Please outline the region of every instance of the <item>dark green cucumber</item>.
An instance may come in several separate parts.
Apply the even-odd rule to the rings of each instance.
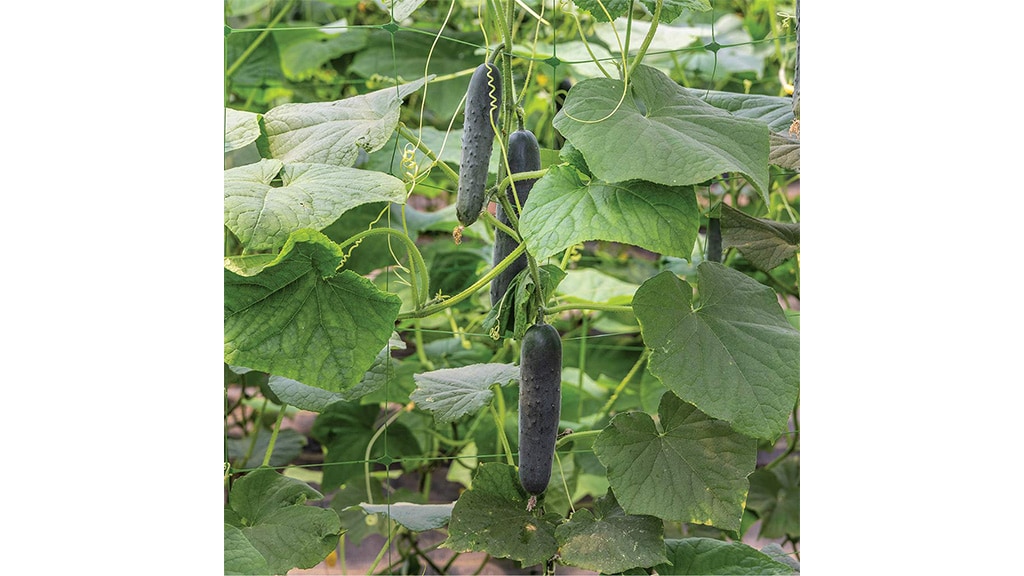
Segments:
[[[722,239],[720,223],[720,218],[710,217],[707,232],[707,253],[706,260],[713,262],[722,263]]]
[[[560,336],[554,327],[545,323],[538,323],[528,327],[521,341],[519,406],[519,476],[521,484],[526,491],[535,495],[542,493],[546,488],[550,479],[560,416],[562,351]]]
[[[502,82],[499,68],[491,62],[480,65],[474,72],[468,86],[465,108],[456,214],[458,219],[462,225],[469,226],[477,220],[484,204],[489,162],[493,146],[495,132],[493,127],[497,126],[502,98]]]
[[[541,164],[539,144],[534,134],[528,130],[521,129],[510,134],[508,142],[508,158],[510,174],[540,170]],[[492,280],[490,289],[491,305],[496,305],[504,296],[511,281],[527,264],[527,258],[524,253]],[[517,241],[500,230],[496,230],[492,264],[496,265],[509,255],[518,245]],[[524,206],[536,179],[529,179],[516,182],[505,191],[511,207],[516,208],[516,196],[520,206]],[[500,203],[496,210],[496,216],[504,225],[511,225]],[[513,187],[516,193],[513,197]]]

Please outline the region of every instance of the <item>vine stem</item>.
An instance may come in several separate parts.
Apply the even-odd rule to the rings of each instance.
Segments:
[[[610,398],[598,413],[594,421],[599,421],[609,414],[612,407],[619,396],[624,389],[643,365],[646,361],[650,353],[650,349],[645,349],[641,354],[637,361],[619,384],[618,384]]]
[[[269,466],[271,458],[286,410],[287,410],[288,404],[283,404],[280,408],[265,455],[262,464],[263,468]]]
[[[483,211],[480,215],[492,225],[503,232],[511,238],[519,240],[519,235],[511,228],[501,222],[487,211]]]
[[[398,127],[398,132],[408,141],[413,144],[431,160],[457,185],[459,180],[458,174],[449,166],[445,163],[439,160],[436,154],[425,145],[404,123],[400,123]]]
[[[342,249],[359,241],[366,237],[383,234],[390,234],[396,236],[404,243],[411,258],[414,262],[414,268],[419,274],[423,289],[421,296],[415,281],[410,283],[412,288],[414,301],[418,308],[424,304],[429,290],[429,274],[422,256],[415,244],[408,236],[400,231],[390,228],[373,228],[359,233],[351,237],[338,246]]]
[[[497,188],[499,191],[503,190],[513,182],[530,179],[539,179],[548,173],[548,168],[538,170],[521,172],[510,175],[508,175],[502,180]]]
[[[629,67],[627,77],[631,77],[645,55],[652,41],[658,27],[660,15],[664,0],[657,0],[656,6],[653,15],[652,23],[645,37],[637,54]]]
[[[291,10],[294,5],[296,0],[290,0],[274,18],[269,22],[267,26],[228,69],[225,73],[225,78],[230,78],[257,48],[276,25]]]
[[[369,464],[370,466],[370,454],[376,441],[386,430],[407,408],[411,408],[411,402],[410,405],[399,409],[384,422],[377,430],[371,438],[365,452],[364,459],[364,472],[367,494],[367,503],[373,504],[373,499],[371,490]]]
[[[560,448],[570,441],[577,440],[599,435],[604,430],[586,430],[588,431],[575,432],[566,435],[556,441],[556,449]]]
[[[780,455],[764,466],[764,470],[770,470],[784,460],[795,451],[799,437],[799,425],[797,413],[798,406],[793,412],[794,431],[791,437],[788,441],[786,450]]]
[[[594,303],[572,303],[568,304],[564,304],[551,307],[544,307],[543,312],[548,315],[570,310],[592,310],[619,313],[624,313],[633,312],[632,305],[614,305]]]
[[[492,388],[500,409],[500,415],[493,402],[488,405],[495,421],[498,434],[505,452],[507,464],[514,467],[515,464],[510,445],[504,429],[504,417],[505,411],[504,398],[499,385],[493,385]]]
[[[486,285],[504,269],[508,267],[519,255],[525,252],[525,245],[521,244],[509,254],[509,255],[496,266],[472,285],[458,294],[433,305],[428,305],[413,311],[399,314],[397,320],[403,320],[426,317],[451,307],[466,299]]]

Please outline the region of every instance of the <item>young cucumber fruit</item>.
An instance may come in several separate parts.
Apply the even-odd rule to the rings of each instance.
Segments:
[[[539,170],[541,166],[539,142],[530,130],[521,129],[510,134],[508,142],[508,158],[510,174]],[[527,256],[523,253],[508,267],[498,274],[491,282],[490,295],[492,307],[503,298],[512,279],[527,266]],[[496,265],[507,257],[518,245],[517,241],[500,230],[496,229],[492,265]],[[505,191],[511,207],[516,208],[516,196],[520,206],[524,206],[536,179],[529,179],[516,182]],[[496,216],[504,225],[511,225],[500,203],[496,210]],[[513,186],[515,190],[515,197],[513,193]]]
[[[519,406],[519,476],[522,487],[531,494],[538,495],[545,490],[550,479],[560,416],[562,351],[559,333],[552,325],[540,322],[528,328],[521,342]]]
[[[468,226],[477,220],[483,208],[489,163],[495,135],[494,127],[498,125],[498,118],[502,100],[502,82],[499,68],[494,64],[489,62],[479,66],[473,73],[468,87],[465,108],[459,180],[456,204],[456,215],[461,225]]]

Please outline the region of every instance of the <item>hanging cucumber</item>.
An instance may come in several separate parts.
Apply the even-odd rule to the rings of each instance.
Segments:
[[[562,351],[559,333],[554,327],[541,321],[528,328],[521,341],[519,406],[519,474],[521,485],[529,494],[538,495],[545,490],[550,479],[560,416]]]
[[[477,220],[484,204],[489,161],[491,154],[502,101],[502,82],[499,68],[490,61],[481,65],[474,71],[468,87],[465,107],[456,213],[459,222],[464,226],[469,226]]]
[[[508,145],[508,159],[510,174],[539,170],[541,166],[539,143],[534,134],[521,127],[509,136]],[[511,281],[527,264],[527,258],[524,253],[492,280],[490,290],[491,306],[496,305],[504,296]],[[518,245],[517,241],[500,230],[496,230],[492,264],[496,265],[511,253]],[[529,179],[516,182],[505,191],[511,207],[516,208],[516,196],[520,207],[524,205],[536,179]],[[496,210],[496,216],[504,225],[511,225],[500,203]],[[513,196],[513,186],[515,191]]]

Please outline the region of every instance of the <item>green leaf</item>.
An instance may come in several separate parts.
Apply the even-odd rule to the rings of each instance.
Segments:
[[[225,269],[225,362],[295,379],[312,386],[335,392],[350,389],[358,383],[392,334],[400,306],[398,297],[378,290],[370,281],[350,271],[335,273],[343,255],[340,248],[320,233],[302,229],[292,234],[278,258],[256,275],[245,277]]]
[[[253,276],[260,272],[277,258],[278,254],[252,254],[250,255],[245,255],[226,257],[224,261],[225,268],[238,275],[246,277]]]
[[[575,4],[580,8],[587,11],[599,22],[609,22],[609,15],[613,21],[622,16],[626,15],[631,3],[625,0],[574,0]],[[702,12],[712,9],[708,0],[664,0],[659,19],[660,23],[669,23],[675,20],[685,10],[690,10],[696,12]],[[646,9],[652,17],[656,9],[657,0],[639,0]]]
[[[721,221],[723,248],[735,247],[753,264],[761,270],[768,271],[780,265],[798,252],[800,245],[800,230],[799,223],[787,223],[755,218],[727,205],[721,204]]]
[[[512,51],[515,55],[534,61],[541,61],[556,57],[559,62],[559,74],[568,74],[578,78],[606,77],[595,62],[601,62],[605,71],[614,72],[613,59],[610,51],[601,44],[592,42],[585,44],[580,41],[573,40],[565,42],[557,41],[557,57],[555,46],[541,41],[525,43],[516,43]]]
[[[774,165],[779,166],[786,169],[800,171],[800,151],[799,138],[788,131],[779,133],[772,132],[770,138],[770,145],[769,162]]]
[[[225,523],[224,528],[224,567],[225,575],[262,575],[270,572],[266,559],[261,554],[246,537],[244,533],[238,528],[229,524]]]
[[[433,413],[436,421],[440,424],[454,421],[465,415],[475,413],[488,405],[493,397],[492,384],[506,385],[519,380],[519,368],[511,364],[475,364],[469,366],[436,370],[414,375],[414,379],[418,387],[409,397],[421,408]]]
[[[593,16],[595,20],[602,22],[614,21],[617,17],[624,16],[632,3],[628,0],[589,0],[572,0],[579,8],[588,12]]]
[[[614,305],[629,304],[639,286],[635,284],[623,281],[592,268],[579,268],[568,271],[566,277],[559,286],[558,292],[566,301],[575,302],[601,303]]]
[[[422,87],[432,77],[395,87],[389,87],[370,93],[331,102],[301,103],[282,104],[269,110],[263,117],[270,155],[287,163],[313,163],[352,166],[356,163],[359,148],[369,152],[382,148],[398,125],[401,102],[404,98]]]
[[[418,504],[403,502],[377,505],[364,503],[359,504],[368,514],[380,514],[390,518],[408,529],[416,532],[442,528],[448,523],[455,503],[447,504]]]
[[[393,21],[400,22],[406,19],[420,7],[424,4],[426,0],[379,0],[388,14],[392,16]]]
[[[762,522],[759,535],[764,538],[784,538],[788,537],[799,538],[800,532],[800,474],[798,457],[790,457],[771,470],[761,469],[750,476],[750,490],[747,507],[756,512]]]
[[[529,496],[519,484],[518,473],[514,467],[498,463],[485,463],[480,465],[471,489],[463,493],[455,504],[449,524],[449,537],[441,546],[460,552],[484,551],[497,558],[508,558],[519,561],[523,567],[540,564],[553,557],[557,550],[557,545],[554,535],[559,516],[551,514],[542,517],[535,511],[529,513],[526,509]]]
[[[772,542],[762,547],[760,551],[771,558],[792,568],[796,574],[800,572],[800,564],[797,560],[783,549],[778,543]]]
[[[357,52],[365,46],[368,36],[366,29],[347,26],[347,22],[343,20],[319,29],[303,27],[311,24],[293,21],[289,27],[275,29],[272,33],[277,43],[280,53],[282,70],[288,79],[300,81],[311,79],[325,64],[346,54]]]
[[[659,18],[659,22],[664,23],[672,23],[685,10],[689,10],[695,12],[702,12],[711,10],[711,6],[709,0],[663,0],[662,10]],[[647,9],[649,13],[653,16],[656,9],[657,0],[639,0]]]
[[[546,175],[536,182],[526,203],[520,222],[520,231],[532,254],[539,259],[547,258],[575,244],[589,240],[603,240],[633,244],[655,252],[689,258],[696,239],[699,225],[699,211],[694,190],[689,186],[665,186],[642,181],[635,181],[612,184],[596,180],[583,184],[574,168],[554,165]]]
[[[432,75],[445,76],[473,69],[482,62],[484,57],[467,48],[467,43],[476,46],[485,44],[480,32],[454,33],[447,31],[437,39],[434,34],[424,34],[422,30],[400,29],[393,34],[383,30],[371,32],[366,48],[358,53],[347,70],[369,80],[382,74],[389,77],[396,75],[401,79],[421,78],[425,72]],[[456,114],[468,87],[470,76],[464,75],[427,86],[425,93],[426,109],[432,112],[437,126],[446,125]]]
[[[225,224],[239,239],[247,250],[273,249],[282,246],[292,231],[304,228],[323,229],[349,210],[360,205],[381,201],[404,203],[406,196],[405,184],[400,180],[387,174],[346,167],[304,163],[286,164],[278,160],[264,159],[257,163],[224,171],[224,192]],[[279,174],[281,182],[276,185]]]
[[[618,80],[594,78],[581,81],[570,90],[563,108],[554,118],[553,126],[584,154],[589,167],[597,177],[608,182],[642,180],[672,186],[682,186],[701,183],[726,172],[740,172],[767,200],[769,139],[767,126],[762,122],[734,116],[695,97],[658,70],[640,65],[631,77],[631,90],[623,100],[623,83]]]
[[[332,404],[318,416],[310,434],[325,447],[323,489],[331,490],[356,478],[363,479],[366,468],[366,450],[379,429],[378,418],[380,411],[379,405],[362,406],[356,403],[343,401]],[[371,471],[376,470],[378,465],[374,460],[385,455],[393,460],[408,456],[420,455],[420,446],[410,429],[401,422],[392,422],[386,432],[377,436],[369,455]]]
[[[790,575],[795,573],[792,568],[745,544],[738,542],[726,542],[709,538],[688,538],[679,540],[665,540],[671,564],[659,565],[654,568],[659,574],[688,575],[704,575],[718,574],[759,576],[776,575]]]
[[[595,441],[594,450],[602,464],[606,467],[611,488],[624,510],[631,514],[650,514],[666,520],[710,525],[726,530],[738,530],[748,487],[747,476],[755,469],[756,441],[732,430],[726,422],[714,420],[670,393],[665,393],[660,404],[658,424],[644,412],[630,412],[616,415]]]
[[[405,345],[395,332],[393,333],[388,345],[379,353],[359,383],[351,389],[340,392],[332,392],[316,387],[307,385],[292,379],[274,375],[269,378],[268,387],[285,403],[300,409],[321,413],[330,405],[338,401],[358,399],[381,388],[389,378],[393,381],[397,362],[391,357],[390,350],[404,349]]]
[[[628,569],[639,567],[644,568],[667,562],[663,537],[663,522],[654,516],[640,515],[627,515],[615,500],[610,490],[607,495],[595,501],[593,511],[584,508],[576,510],[567,523],[558,526],[555,536],[559,546],[560,562],[567,565],[609,574],[622,572]]]
[[[792,111],[792,99],[788,97],[771,96],[758,94],[744,94],[731,92],[690,89],[684,89],[686,93],[701,100],[713,106],[727,111],[737,117],[752,119],[765,123],[773,133],[784,132],[788,130],[794,118]]]
[[[238,530],[250,546],[242,542],[235,531],[226,529],[225,538],[225,569],[245,574],[283,574],[294,568],[311,568],[324,559],[337,544],[341,531],[340,521],[334,512],[305,504],[306,500],[319,500],[324,496],[304,483],[281,475],[269,468],[262,468],[244,476],[235,482],[228,497],[228,508],[225,513],[225,522]],[[266,564],[266,571],[251,571],[261,569],[250,547],[259,552]]]
[[[492,308],[482,323],[483,328],[496,338],[506,338],[521,339],[528,327],[533,323],[534,317],[531,313],[535,311],[534,295],[537,289],[530,268],[525,268],[511,280],[502,301]],[[551,296],[567,274],[554,264],[546,264],[539,267],[538,272],[544,295]]]
[[[228,16],[242,16],[254,13],[262,9],[273,0],[225,0],[225,14]]]
[[[257,140],[260,134],[259,121],[259,115],[255,113],[225,108],[225,134],[224,149],[225,153],[242,148]]]
[[[737,431],[756,438],[775,439],[785,431],[799,388],[799,333],[791,326],[779,305],[774,291],[743,274],[716,263],[704,262],[698,266],[699,304],[692,306],[693,287],[670,272],[664,272],[646,281],[636,292],[632,307],[640,324],[645,345],[652,350],[649,370],[682,399],[692,403],[710,416],[730,422]]]
[[[229,458],[232,463],[232,467],[239,469],[254,468],[260,465],[269,446],[269,442],[272,432],[261,427],[257,433],[255,446],[248,460],[241,461],[248,449],[252,440],[251,435],[240,438],[232,438],[227,441]],[[306,437],[295,430],[287,429],[280,431],[274,447],[274,451],[269,462],[269,466],[280,467],[286,465],[299,456],[306,443]]]

